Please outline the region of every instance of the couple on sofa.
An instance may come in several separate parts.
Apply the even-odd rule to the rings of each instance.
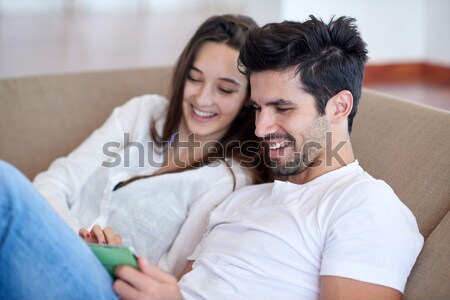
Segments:
[[[0,298],[17,299],[51,298],[64,299],[187,299],[395,299],[400,298],[410,271],[423,244],[415,219],[386,183],[374,179],[361,168],[353,154],[349,136],[361,92],[361,83],[367,51],[352,19],[343,17],[325,23],[313,17],[304,22],[285,22],[257,27],[249,17],[225,15],[210,18],[201,25],[181,54],[174,71],[170,101],[154,94],[135,98],[115,110],[105,123],[67,157],[56,160],[47,171],[37,176],[33,186],[14,168],[4,163],[0,164],[1,253]],[[138,260],[139,270],[126,266],[116,267],[114,282],[82,240],[93,243],[132,245],[140,256]],[[122,158],[120,166],[109,167],[117,156],[106,156],[104,145],[112,141],[120,143],[115,154]],[[271,182],[270,172],[288,179]],[[141,148],[152,158],[149,162],[141,159]],[[132,143],[124,144],[123,135],[128,134]],[[267,149],[258,149],[261,138]],[[61,219],[78,231],[79,237]]]

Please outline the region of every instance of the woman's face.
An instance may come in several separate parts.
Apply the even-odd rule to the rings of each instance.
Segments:
[[[183,117],[180,130],[186,130],[185,134],[194,133],[197,140],[206,141],[214,140],[217,141],[221,139],[241,109],[246,96],[247,86],[247,79],[237,68],[238,51],[226,45],[212,42],[206,42],[199,50],[193,65],[188,74],[184,90],[183,105]]]

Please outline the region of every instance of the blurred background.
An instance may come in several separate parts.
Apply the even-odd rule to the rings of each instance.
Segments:
[[[173,65],[182,49],[199,24],[211,14],[236,13],[250,15],[260,24],[290,20],[302,21],[312,14],[327,21],[333,16],[347,15],[356,18],[361,33],[368,46],[370,59],[365,76],[365,86],[445,109],[450,110],[450,0],[315,0],[109,0],[0,0],[0,78],[4,78],[73,72]]]

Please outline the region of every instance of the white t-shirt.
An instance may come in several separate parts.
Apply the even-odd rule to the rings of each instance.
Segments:
[[[150,134],[150,127],[154,119],[157,132],[161,132],[167,110],[168,100],[158,95],[145,95],[132,99],[123,105],[116,108],[104,124],[96,130],[78,147],[67,156],[55,160],[47,171],[38,174],[33,183],[38,190],[76,232],[81,227],[89,228],[96,224],[110,226],[124,238],[124,244],[134,247],[138,255],[143,255],[167,271],[177,274],[184,268],[188,257],[201,239],[205,230],[210,211],[214,208],[233,191],[234,182],[237,189],[252,182],[249,174],[234,161],[228,160],[231,170],[222,162],[182,172],[165,174],[135,181],[113,192],[113,188],[119,183],[136,176],[153,175],[160,167],[164,157],[156,150]]]
[[[182,278],[180,285],[184,299],[247,299],[301,299],[319,299],[319,281],[321,275],[334,275],[391,287],[403,292],[406,280],[423,244],[414,216],[385,182],[374,179],[355,162],[326,174],[308,183],[301,185],[278,181],[268,184],[246,187],[228,197],[211,215],[208,227],[209,232],[189,259],[195,260],[192,271]]]

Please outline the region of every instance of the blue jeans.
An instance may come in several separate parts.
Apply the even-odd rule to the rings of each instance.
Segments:
[[[40,195],[26,178],[17,169],[0,160],[0,299],[118,299],[112,288],[112,279],[88,247],[65,223]]]

